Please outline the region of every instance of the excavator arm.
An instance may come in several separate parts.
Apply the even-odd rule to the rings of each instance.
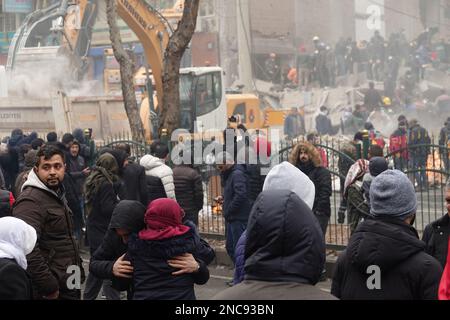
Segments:
[[[117,0],[117,10],[118,14],[137,36],[143,47],[146,58],[151,68],[157,93],[158,102],[160,103],[163,96],[163,89],[162,80],[164,53],[169,41],[169,36],[170,24],[160,13],[155,10],[143,0]],[[170,12],[173,18],[177,18],[177,12]]]

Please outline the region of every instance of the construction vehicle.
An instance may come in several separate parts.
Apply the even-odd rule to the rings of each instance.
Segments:
[[[16,33],[9,52],[7,68],[11,74],[23,72],[28,69],[37,70],[33,66],[52,63],[60,60],[64,67],[56,70],[61,70],[62,74],[68,74],[66,69],[74,70],[72,77],[79,79],[85,70],[84,62],[90,45],[90,34],[86,29],[93,25],[92,18],[95,14],[97,0],[63,0],[43,10],[39,10],[29,15]],[[226,107],[222,69],[217,67],[209,68],[189,68],[181,71],[180,84],[181,106],[180,127],[191,131],[226,127],[226,118],[217,116],[226,114]],[[142,44],[147,61],[151,67],[153,78],[155,83],[156,99],[160,106],[163,93],[162,79],[163,63],[163,55],[173,28],[173,21],[180,18],[183,10],[183,1],[178,1],[173,8],[164,12],[165,16],[155,10],[144,0],[118,0],[117,5],[118,14],[136,35]],[[151,138],[151,126],[149,112],[143,112],[143,121],[147,139]],[[45,41],[51,38],[51,45],[47,46]],[[200,101],[198,97],[206,97],[206,101]],[[196,123],[203,128],[193,127]]]
[[[90,47],[91,31],[95,18],[98,0],[63,0],[44,10],[40,10],[29,15],[15,35],[9,51],[7,68],[10,73],[19,73],[37,65],[48,64],[59,60],[67,65],[59,71],[75,79],[81,79],[86,69],[86,57]],[[192,132],[220,131],[227,126],[227,115],[243,112],[244,124],[250,128],[259,128],[270,125],[268,118],[261,110],[258,97],[254,95],[225,95],[222,69],[217,67],[180,68],[180,122],[179,127]],[[136,35],[142,44],[146,59],[151,69],[151,87],[156,89],[153,96],[154,108],[150,108],[149,99],[144,97],[141,107],[141,118],[144,126],[146,139],[151,141],[152,123],[163,96],[162,76],[164,59],[163,55],[176,22],[181,18],[184,1],[178,1],[173,8],[158,12],[144,0],[117,0],[117,13]],[[109,91],[120,90],[120,75],[111,50],[105,54],[105,86]],[[142,84],[142,70],[139,70],[141,77],[140,83]],[[65,68],[73,71],[68,73]]]

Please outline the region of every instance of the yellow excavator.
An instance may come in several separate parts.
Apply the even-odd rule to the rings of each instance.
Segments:
[[[12,73],[31,69],[36,71],[36,65],[49,64],[56,65],[61,63],[60,71],[70,73],[72,78],[81,79],[87,70],[87,55],[90,47],[92,28],[95,22],[98,0],[62,0],[43,10],[39,10],[30,14],[15,34],[9,50],[7,68]],[[254,95],[225,95],[223,71],[220,67],[195,67],[180,69],[180,127],[191,132],[215,132],[226,128],[228,116],[239,114],[242,122],[249,128],[259,128],[270,125],[267,120],[268,116],[262,112],[258,97]],[[151,77],[155,88],[154,103],[156,110],[163,96],[162,75],[163,70],[164,52],[174,27],[182,16],[184,1],[178,0],[172,8],[158,12],[144,0],[117,0],[117,13],[136,35],[143,47],[146,59],[151,69]],[[151,141],[152,117],[148,99],[144,99],[141,108],[141,116],[144,126],[146,139]]]

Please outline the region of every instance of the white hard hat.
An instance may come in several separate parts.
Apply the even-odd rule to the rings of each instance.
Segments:
[[[313,39],[313,41],[319,41],[320,40],[318,36],[314,36]]]

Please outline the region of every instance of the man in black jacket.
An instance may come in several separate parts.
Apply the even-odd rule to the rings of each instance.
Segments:
[[[234,253],[236,245],[241,235],[244,231],[246,229],[248,217],[251,209],[251,204],[248,195],[248,180],[246,170],[243,165],[235,164],[232,155],[227,152],[221,152],[216,159],[217,167],[221,172],[222,184],[224,188],[223,203],[223,214],[226,224],[226,249],[228,254],[234,263]]]
[[[303,142],[296,145],[290,156],[290,162],[298,168],[305,174],[307,175],[314,184],[315,188],[315,196],[313,208],[313,212],[318,220],[324,235],[326,234],[328,223],[331,213],[331,209],[330,198],[332,194],[331,175],[329,171],[321,165],[321,161],[320,156],[316,148],[311,144],[307,142]]]
[[[198,227],[198,216],[199,212],[203,207],[203,186],[200,174],[191,166],[187,164],[181,164],[174,167],[173,174],[175,189],[175,193],[177,196],[177,201],[185,212],[185,215],[183,221],[190,220]]]
[[[447,212],[444,216],[440,218],[426,226],[423,236],[422,240],[426,243],[426,252],[436,258],[441,264],[444,269],[447,257],[448,249],[448,241],[450,233],[450,178],[446,184],[446,190],[445,197]]]
[[[359,225],[350,240],[346,250],[339,256],[333,278],[331,293],[342,300],[361,299],[424,300],[437,299],[439,283],[443,269],[437,260],[425,252],[425,244],[419,240],[417,232],[412,225],[414,221],[417,207],[417,202],[414,188],[406,175],[399,170],[387,170],[376,177],[372,182],[370,190],[370,213],[374,218],[366,220]]]
[[[122,200],[115,206],[112,216],[109,228],[101,245],[95,252],[91,258],[89,267],[89,271],[96,277],[103,279],[108,279],[112,280],[112,286],[119,291],[127,291],[129,300],[133,294],[131,286],[131,281],[133,272],[133,268],[130,261],[124,258],[128,248],[128,238],[130,234],[137,233],[145,228],[144,220],[145,208],[139,201]],[[215,258],[214,251],[210,250],[205,250],[200,253],[203,262],[207,265]],[[195,226],[189,222],[185,223],[197,233]],[[178,257],[180,260],[184,257]]]

